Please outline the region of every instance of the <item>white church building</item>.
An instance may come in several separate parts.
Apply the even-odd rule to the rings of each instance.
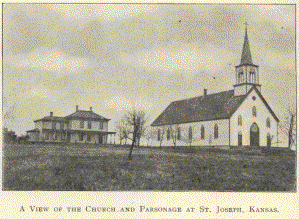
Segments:
[[[154,146],[230,146],[275,146],[278,141],[278,126],[279,120],[263,96],[259,79],[259,66],[253,63],[250,50],[248,36],[246,27],[242,54],[240,64],[235,67],[235,76],[236,82],[232,90],[224,91],[219,93],[207,94],[207,90],[204,88],[204,95],[197,97],[172,102],[154,121],[150,126],[155,127],[155,135],[152,144]]]

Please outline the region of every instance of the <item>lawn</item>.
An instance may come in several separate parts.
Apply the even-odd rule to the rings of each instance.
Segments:
[[[256,151],[246,151],[210,149],[197,149],[190,150],[186,148],[177,149],[169,148],[135,148],[133,152],[133,161],[128,161],[127,156],[130,148],[117,146],[75,145],[58,145],[50,144],[16,145],[11,144],[3,146],[3,190],[17,190],[26,191],[30,190],[51,191],[133,191],[141,190],[146,191],[275,191],[290,191],[295,192],[296,164],[296,156],[294,152],[286,150]]]

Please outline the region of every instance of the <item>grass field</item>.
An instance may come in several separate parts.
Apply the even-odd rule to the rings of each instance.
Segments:
[[[227,151],[216,149],[206,149],[190,150],[186,148],[177,149],[169,148],[135,148],[133,152],[133,160],[128,162],[127,157],[129,148],[117,146],[73,145],[54,145],[49,144],[21,145],[4,145],[3,150],[3,190],[20,190],[24,191],[33,190],[69,191],[73,190],[78,191],[133,191],[140,190],[147,191],[151,190],[162,191],[188,191],[192,190],[203,191],[296,191],[295,184],[296,173],[295,166],[296,159],[295,152],[278,150],[264,151],[243,151],[231,150]]]

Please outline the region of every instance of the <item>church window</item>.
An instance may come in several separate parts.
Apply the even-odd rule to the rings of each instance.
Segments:
[[[204,139],[205,137],[205,130],[203,124],[201,127],[201,139]]]
[[[189,127],[189,137],[188,135],[190,141],[191,139],[192,141],[192,127]]]
[[[159,128],[157,135],[157,140],[160,141],[161,137],[161,132]]]
[[[257,117],[257,113],[255,105],[254,107],[253,105],[252,112],[253,117]]]
[[[170,140],[170,129],[167,129],[167,140]]]
[[[269,116],[266,121],[266,125],[269,129],[271,125],[271,124]]]
[[[177,139],[180,140],[181,138],[181,131],[180,127],[178,127],[177,132]]]
[[[244,81],[244,76],[243,71],[240,71],[238,77],[239,83],[245,82]]]
[[[255,101],[256,99],[255,95],[254,97],[253,95],[252,100]]]
[[[80,128],[84,128],[84,121],[82,119],[80,122]]]
[[[238,117],[238,126],[242,126],[242,116],[240,114]]]
[[[214,139],[218,139],[218,126],[219,125],[215,124],[214,129]]]
[[[242,132],[239,132],[238,135],[238,146],[242,146]]]

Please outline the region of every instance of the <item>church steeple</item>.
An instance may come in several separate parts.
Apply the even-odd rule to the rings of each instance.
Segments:
[[[249,43],[247,31],[247,27],[246,25],[245,34],[243,46],[241,61],[240,65],[245,64],[253,64],[251,55]]]
[[[242,95],[246,94],[250,90],[252,86],[255,86],[260,92],[261,90],[261,86],[259,83],[259,75],[258,66],[254,64],[253,64],[249,43],[247,29],[247,21],[246,23],[245,34],[242,53],[241,57],[241,61],[239,65],[237,66],[236,67],[236,83],[234,86],[235,95]]]

